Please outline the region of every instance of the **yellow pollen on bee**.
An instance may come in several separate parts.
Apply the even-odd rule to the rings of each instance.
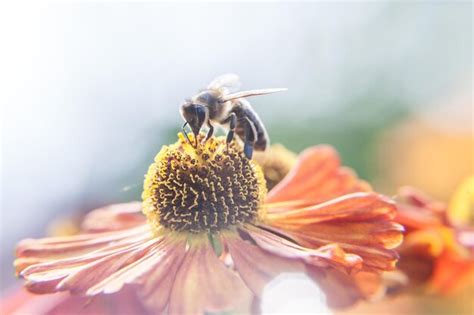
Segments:
[[[258,220],[262,215],[262,204],[267,192],[263,173],[258,165],[245,157],[240,146],[235,141],[227,145],[224,137],[210,138],[204,144],[204,137],[200,135],[198,139],[198,147],[194,149],[194,135],[189,135],[191,145],[183,134],[179,132],[177,143],[167,146],[163,146],[150,166],[145,177],[143,195],[143,211],[154,231],[159,231],[165,228],[172,231],[196,233],[221,231]]]

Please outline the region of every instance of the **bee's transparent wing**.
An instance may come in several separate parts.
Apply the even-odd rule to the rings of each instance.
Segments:
[[[230,92],[237,91],[240,87],[241,85],[240,80],[238,75],[232,73],[228,73],[217,77],[206,87],[209,89],[216,89],[218,90],[225,89],[226,92]]]
[[[224,95],[221,99],[222,103],[223,102],[239,98],[255,96],[268,94],[285,91],[288,89],[284,88],[271,88],[269,89],[262,89],[243,91],[234,93],[226,95]]]

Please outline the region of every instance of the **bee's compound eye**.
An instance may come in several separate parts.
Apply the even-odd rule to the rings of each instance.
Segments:
[[[180,111],[182,116],[186,122],[191,123],[193,118],[196,116],[195,113],[195,107],[196,105],[189,102],[182,103]]]

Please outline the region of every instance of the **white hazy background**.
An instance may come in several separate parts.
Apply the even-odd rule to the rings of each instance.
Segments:
[[[241,76],[244,88],[289,87],[288,93],[265,97],[265,107],[260,97],[253,102],[263,120],[269,122],[300,121],[308,113],[315,114],[336,110],[353,98],[363,94],[377,82],[384,80],[384,94],[415,105],[431,103],[459,89],[470,89],[472,78],[472,4],[468,2],[425,2],[261,3],[156,4],[148,3],[81,3],[3,6],[0,10],[1,41],[0,56],[1,138],[1,290],[15,283],[12,265],[14,244],[22,238],[43,236],[50,220],[79,210],[139,196],[141,182],[147,165],[163,143],[164,133],[183,124],[177,110],[180,103],[219,74],[233,71]],[[132,192],[123,191],[128,186]]]

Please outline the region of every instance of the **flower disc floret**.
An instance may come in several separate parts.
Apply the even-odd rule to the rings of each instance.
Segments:
[[[263,174],[259,166],[251,160],[247,159],[238,144],[234,142],[227,145],[224,137],[211,138],[204,142],[201,135],[198,140],[199,144],[195,149],[181,134],[178,142],[169,146],[164,146],[155,158],[155,162],[151,165],[145,178],[143,197],[143,211],[156,232],[163,227],[169,230],[197,233],[206,232],[214,232],[253,222],[258,218],[260,209],[266,194],[265,182]]]

